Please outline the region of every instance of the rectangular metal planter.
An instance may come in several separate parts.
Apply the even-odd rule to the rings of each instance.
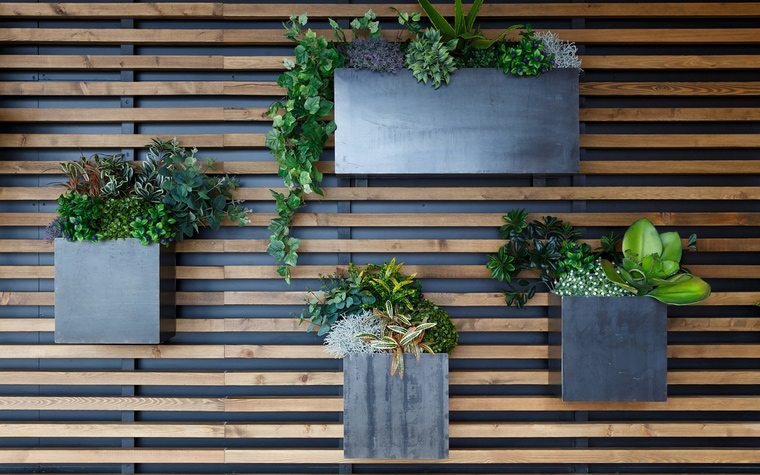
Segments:
[[[569,174],[579,173],[579,132],[578,69],[556,69],[539,77],[517,77],[495,69],[461,69],[452,73],[450,83],[435,90],[430,84],[419,83],[406,69],[394,74],[381,74],[366,70],[338,69],[335,73],[335,171],[339,174],[367,175],[378,174]]]
[[[405,355],[405,373],[403,379],[390,375],[392,354],[350,354],[343,358],[344,384],[344,457],[349,458],[386,459],[448,459],[449,439],[449,379],[447,354],[422,354],[419,364],[411,354]]]
[[[550,295],[550,344],[561,347],[557,354],[550,355],[551,369],[559,370],[560,379],[552,382],[564,401],[637,401],[667,401],[667,306],[650,297],[562,297]]]
[[[155,344],[164,341],[175,333],[175,255],[173,249],[155,244],[143,246],[138,239],[132,239],[94,242],[69,242],[60,238],[55,240],[55,343],[107,344]]]

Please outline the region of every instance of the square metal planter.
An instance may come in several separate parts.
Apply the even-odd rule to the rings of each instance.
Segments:
[[[172,247],[168,248],[155,244],[143,246],[137,238],[96,242],[70,242],[60,238],[55,240],[55,343],[107,344],[157,344],[171,337],[175,331],[175,255]]]
[[[390,376],[392,354],[348,354],[343,358],[344,390],[344,457],[349,458],[382,459],[448,459],[449,441],[449,378],[447,354],[422,354],[419,364],[411,353],[404,356],[405,371],[403,380],[397,376]]]
[[[578,69],[556,69],[539,77],[516,77],[495,69],[460,69],[452,74],[450,83],[435,90],[430,84],[420,83],[406,70],[394,74],[381,74],[366,70],[338,69],[335,73],[335,170],[337,174],[369,175],[374,174],[571,174],[579,172],[579,130]]]
[[[561,346],[557,354],[550,355],[550,368],[559,371],[559,380],[552,382],[564,401],[582,401],[586,402],[617,401],[654,402],[667,400],[667,306],[649,297],[562,297],[551,294],[550,302],[550,345]]]

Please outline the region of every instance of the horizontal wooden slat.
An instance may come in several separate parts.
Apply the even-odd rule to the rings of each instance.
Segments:
[[[580,161],[580,173],[592,175],[647,175],[674,174],[683,175],[685,171],[690,175],[707,175],[760,174],[760,160],[725,160],[718,156],[719,160],[691,160],[687,162],[679,160],[636,160]],[[272,161],[259,161],[257,162],[217,162],[214,169],[208,172],[213,173],[223,173],[265,175],[275,175],[277,170],[276,163]],[[0,163],[0,174],[44,174],[61,175],[60,168],[58,162],[8,161]],[[320,162],[317,167],[323,174],[334,174],[334,162]],[[688,169],[683,168],[688,162]],[[194,143],[187,143],[186,146],[190,146]]]
[[[339,423],[308,424],[300,423],[279,424],[275,423],[163,423],[136,422],[132,423],[34,422],[2,422],[0,426],[0,432],[6,437],[33,438],[60,437],[128,437],[151,438],[210,438],[223,439],[246,438],[343,438],[343,425]],[[758,437],[760,433],[760,423],[746,422],[704,422],[700,423],[678,422],[609,423],[605,422],[535,422],[531,423],[515,422],[476,423],[471,422],[452,422],[448,431],[451,438],[543,438],[588,437],[606,438],[625,437],[645,438],[662,437]]]
[[[595,122],[605,122],[612,121],[629,122],[692,121],[760,121],[760,108],[738,108],[592,108],[580,108],[579,113],[580,121]]]
[[[39,344],[35,345],[0,345],[0,358],[9,359],[40,358],[52,359],[87,358],[127,358],[150,359],[182,358],[187,359],[215,359],[228,358],[265,359],[269,358],[284,359],[331,359],[321,344],[313,345],[120,345],[89,345],[83,344],[72,346]],[[548,359],[559,347],[543,345],[463,345],[458,346],[450,356],[454,359]],[[760,358],[760,348],[756,345],[728,344],[707,344],[703,345],[668,345],[668,358]]]
[[[760,186],[713,187],[709,186],[637,187],[617,187],[597,186],[595,187],[420,187],[324,188],[324,196],[313,194],[307,195],[308,201],[345,201],[349,200],[394,201],[466,201],[529,200],[533,201],[554,200],[710,200],[760,200]],[[9,187],[0,188],[0,200],[55,200],[66,191],[63,187]],[[237,199],[249,201],[274,201],[269,187],[263,188],[240,187],[232,192]],[[285,188],[273,188],[279,192],[284,192]]]
[[[253,5],[214,3],[202,3],[165,3],[131,4],[126,7],[105,3],[43,3],[35,4],[13,3],[0,5],[0,17],[64,18],[68,17],[89,18],[130,18],[229,19],[253,19],[282,20],[294,12],[308,11],[310,18],[346,18],[361,17],[370,8],[381,18],[394,19],[398,16],[387,4],[259,4]],[[760,3],[744,2],[740,3],[638,3],[625,4],[615,3],[585,3],[573,4],[551,3],[485,4],[480,11],[480,17],[507,18],[572,18],[576,17],[597,18],[613,17],[634,18],[702,17],[713,18],[750,18],[760,16]],[[422,11],[415,3],[396,3],[395,7],[403,11]],[[453,16],[453,5],[441,5],[438,9],[444,15]]]
[[[86,122],[90,123],[99,122],[113,123],[124,122],[210,122],[233,121],[264,121],[271,122],[271,118],[266,114],[267,108],[203,107],[189,107],[185,108],[122,108],[118,109],[106,108],[46,108],[36,109],[6,108],[0,109],[0,122]]]
[[[265,108],[250,108],[198,107],[176,108],[123,108],[119,109],[103,108],[70,108],[66,109],[46,108],[27,109],[23,108],[10,108],[0,109],[0,122],[35,122],[44,123],[67,122],[75,123],[164,122],[218,122],[255,121],[272,122]],[[580,108],[580,121],[595,122],[608,122],[613,121],[628,122],[669,121],[760,121],[760,108],[592,108]]]
[[[407,213],[354,213],[350,214],[334,213],[299,213],[294,220],[293,226],[320,227],[339,227],[343,226],[358,227],[492,227],[497,228],[502,224],[501,214],[475,213],[464,214],[446,213],[429,214]],[[628,213],[551,213],[557,217],[579,227],[586,226],[627,226],[639,219],[648,218],[655,226],[760,226],[760,213],[748,212],[730,212],[698,213],[682,212]],[[0,213],[0,226],[45,226],[56,217],[56,213]],[[247,226],[268,226],[275,215],[259,213],[249,215],[250,222]],[[222,226],[237,226],[237,224],[225,221]],[[540,219],[541,216],[532,215],[527,219]]]
[[[249,412],[295,412],[314,411],[317,407],[319,412],[338,412],[342,410],[343,401],[341,397],[243,397],[209,398],[140,397],[58,396],[0,396],[0,410],[121,411],[127,410],[152,411]],[[687,411],[760,411],[760,401],[757,396],[670,396],[666,402],[596,402],[592,403],[564,402],[558,398],[549,396],[458,396],[450,398],[451,411],[500,411],[504,412],[527,411],[550,411],[554,412],[571,411],[644,411],[653,412],[674,410]]]
[[[306,239],[300,242],[299,252],[306,253],[358,252],[393,253],[435,252],[444,253],[492,253],[502,245],[505,241],[494,239],[476,239],[472,240],[462,239],[401,239],[397,240],[377,239],[355,239],[351,240],[333,239],[322,240],[318,239]],[[237,239],[225,240],[203,239],[188,239],[176,245],[178,253],[266,252],[269,241],[264,239]],[[703,238],[698,240],[700,252],[753,252],[760,251],[760,238]],[[0,252],[35,253],[53,253],[53,244],[40,239],[31,240],[23,239],[0,239]],[[599,240],[580,240],[595,248],[599,246]]]
[[[189,279],[219,280],[226,279],[278,279],[277,266],[231,266],[176,266],[176,279]],[[490,278],[490,271],[483,265],[453,265],[429,266],[407,265],[403,270],[408,274],[416,274],[418,278]],[[689,269],[695,275],[705,278],[757,278],[760,274],[760,266],[748,266],[690,265]],[[54,266],[0,266],[0,279],[47,278],[54,278]],[[348,266],[307,266],[303,265],[293,269],[291,277],[295,279],[304,278],[315,278],[336,273],[345,274]],[[533,271],[523,271],[517,276],[521,278],[534,278],[539,275]]]
[[[286,371],[282,372],[268,371],[228,371],[224,372],[154,371],[0,371],[0,385],[81,385],[98,386],[121,385],[158,386],[335,386],[342,385],[342,373],[337,371]],[[557,374],[544,370],[518,370],[514,371],[500,370],[485,371],[481,370],[450,371],[450,385],[548,385]],[[668,384],[675,385],[760,385],[760,370],[682,370],[668,372]]]
[[[160,56],[92,55],[22,55],[0,55],[0,69],[27,70],[133,70],[148,71],[163,70],[246,71],[283,71],[283,56],[180,56],[164,55]],[[704,69],[760,69],[760,57],[748,55],[579,55],[584,70],[609,70],[628,69],[632,70],[685,69],[699,70]]]
[[[207,318],[179,318],[177,322],[177,332],[305,332],[306,324],[300,324],[296,318]],[[535,318],[452,318],[459,332],[548,332],[548,319],[540,317]],[[715,332],[738,331],[760,331],[760,318],[724,317],[670,317],[668,321],[668,331],[704,331]],[[21,318],[5,317],[0,319],[0,332],[54,332],[54,318]]]
[[[55,82],[20,82],[8,81],[0,83],[0,95],[29,96],[104,96],[179,95],[242,95],[265,96],[284,96],[284,89],[271,82],[228,81],[224,82],[171,81],[120,82],[109,81]],[[579,92],[581,96],[755,96],[760,95],[760,82],[739,82],[735,81],[717,82],[580,82]]]
[[[274,82],[240,81],[166,81],[124,82],[102,81],[62,82],[19,82],[9,81],[0,83],[0,95],[23,96],[118,96],[203,95],[281,96],[285,94],[284,90]]]
[[[711,134],[707,135],[689,134],[588,134],[580,136],[580,146],[586,148],[633,148],[638,149],[661,148],[753,148],[760,147],[760,134]]]
[[[291,44],[280,29],[146,29],[140,30],[108,28],[0,28],[0,43],[67,44],[135,44],[139,45],[174,44],[207,45]],[[760,28],[716,28],[707,30],[694,28],[640,29],[622,29],[593,29],[579,30],[557,29],[550,30],[564,40],[581,44],[661,44],[665,43],[682,44],[750,44],[760,42]],[[397,29],[386,28],[382,33],[388,40],[407,39],[410,35]],[[496,37],[504,31],[484,28],[481,32],[488,38]],[[331,38],[333,30],[315,29],[316,34]],[[519,33],[514,31],[507,34],[506,39],[519,39]],[[346,37],[352,37],[350,30]],[[536,32],[546,31],[537,28]]]
[[[165,397],[125,397],[89,396],[0,396],[0,410],[48,410],[65,411],[69,410],[80,411],[163,411],[224,412],[225,398],[187,398]]]

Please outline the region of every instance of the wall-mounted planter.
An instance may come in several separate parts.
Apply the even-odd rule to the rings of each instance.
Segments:
[[[335,71],[335,171],[339,174],[369,175],[374,174],[571,174],[579,172],[579,134],[578,69],[557,69],[537,77],[516,77],[495,69],[462,69],[453,73],[450,84],[436,88],[419,82],[406,70],[395,74],[380,74],[365,70],[339,69]]]
[[[173,249],[155,244],[144,246],[136,239],[131,239],[96,242],[69,242],[60,238],[55,240],[55,343],[115,344],[154,344],[162,342],[172,336],[175,330],[175,257]]]
[[[344,384],[344,457],[349,458],[386,459],[448,459],[449,439],[449,417],[448,354],[422,354],[419,364],[411,354],[405,355],[405,372],[403,380],[397,376],[390,376],[392,354],[349,354],[343,358]]]
[[[562,346],[557,355],[550,355],[552,369],[559,371],[559,380],[552,382],[564,401],[586,401],[590,402],[611,401],[667,401],[667,306],[654,299],[646,297],[559,297],[552,294],[550,298],[550,344]]]

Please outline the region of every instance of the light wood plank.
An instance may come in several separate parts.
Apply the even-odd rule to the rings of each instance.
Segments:
[[[0,432],[5,437],[27,438],[31,437],[36,438],[59,437],[71,438],[84,437],[129,437],[152,438],[225,438],[225,428],[223,423],[136,423],[110,423],[96,422],[92,423],[80,422],[59,423],[51,422],[5,422],[0,424]]]
[[[249,81],[166,81],[124,82],[104,81],[60,82],[23,82],[9,81],[0,83],[0,95],[21,96],[166,96],[189,95],[213,96],[222,95],[261,96],[284,96],[285,90],[273,82]]]
[[[175,372],[163,371],[57,371],[0,371],[0,384],[7,385],[81,385],[92,386],[125,385],[196,386],[223,386],[225,377],[223,372],[202,372],[180,371]]]
[[[734,81],[720,82],[616,82],[580,82],[579,87],[580,96],[738,96],[755,96],[760,95],[760,82],[738,82]]]
[[[84,448],[67,448],[0,449],[0,463],[9,464],[13,463],[54,464],[65,463],[92,464],[137,463],[205,463],[216,464],[225,463],[225,448],[206,448],[194,447],[190,449],[182,448],[161,449],[147,448],[132,448],[110,449]]]
[[[533,201],[576,200],[688,200],[760,200],[760,187],[748,186],[723,187],[711,186],[691,187],[685,186],[663,187],[618,187],[597,186],[593,187],[428,187],[324,188],[324,196],[310,194],[305,198],[309,201],[336,201],[359,200],[384,201],[470,201],[529,200]],[[55,200],[66,190],[60,186],[35,187],[9,186],[0,189],[0,200]],[[269,188],[240,187],[232,192],[237,199],[249,201],[274,201]],[[286,188],[273,188],[279,192],[284,192]]]
[[[0,410],[14,410],[99,411],[163,411],[224,412],[225,398],[187,398],[165,397],[120,397],[98,396],[0,396]]]
[[[665,121],[669,122],[694,121],[760,121],[760,108],[695,108],[580,108],[579,113],[580,121],[595,122],[656,122]]]
[[[132,4],[122,7],[107,3],[43,3],[35,4],[12,3],[0,5],[0,17],[21,18],[25,17],[44,18],[76,17],[83,18],[150,18],[154,17],[184,19],[238,19],[281,20],[288,17],[294,11],[308,11],[310,18],[346,18],[361,17],[370,7],[380,18],[393,19],[398,17],[388,4],[259,4],[253,5],[213,3],[164,3]],[[485,4],[480,11],[480,17],[507,18],[572,18],[576,17],[597,18],[617,17],[638,18],[699,17],[716,18],[751,18],[760,16],[760,3],[752,2],[730,3],[633,3],[629,4],[611,3],[593,3],[563,4],[549,3]],[[398,3],[394,6],[403,11],[422,11],[416,3]],[[453,16],[453,5],[441,5],[438,9],[444,15]]]
[[[68,108],[64,109],[54,108],[25,109],[19,108],[6,108],[0,109],[0,122],[37,122],[41,123],[70,122],[77,123],[84,122],[88,123],[151,122],[215,122],[258,121],[271,122],[271,118],[267,114],[267,108],[198,107],[174,108],[123,108],[119,109],[105,108]]]
[[[747,55],[621,55],[581,55],[583,70],[616,70],[620,69],[633,70],[713,70],[736,69],[760,69],[760,57]]]
[[[106,134],[0,134],[0,147],[11,148],[82,148],[86,149],[101,148],[144,148],[156,135],[141,134],[128,135]],[[237,147],[259,147],[264,146],[264,134],[224,134],[220,135],[208,134],[199,134],[197,135],[176,135],[180,145],[187,147],[193,146],[210,148]],[[163,140],[168,140],[175,137],[175,135],[157,137]],[[216,173],[222,173],[219,169]]]

